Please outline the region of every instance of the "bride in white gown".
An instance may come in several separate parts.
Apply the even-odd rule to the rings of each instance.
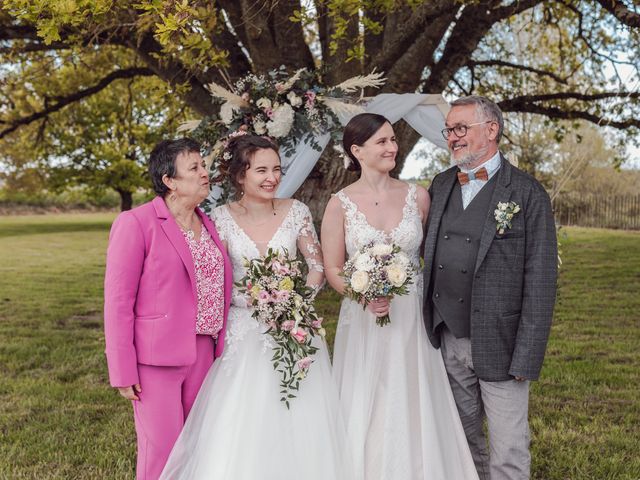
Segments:
[[[181,434],[163,471],[161,479],[206,480],[310,480],[353,479],[345,432],[325,341],[316,336],[314,343],[319,349],[314,356],[314,361],[287,409],[281,401],[279,373],[273,369],[270,337],[264,334],[265,328],[253,318],[243,296],[234,291],[222,357],[214,363],[203,384]],[[237,181],[237,187],[244,193],[239,201],[214,209],[213,216],[217,230],[225,243],[232,261],[235,282],[245,275],[244,260],[264,255],[268,248],[285,249],[294,257],[299,250],[310,266],[306,284],[319,288],[324,279],[320,248],[308,207],[295,200],[275,200],[274,195],[280,179],[280,161],[275,146],[267,139],[248,135],[234,138],[228,147],[233,156],[227,174]]]
[[[428,341],[422,315],[422,276],[418,272],[407,295],[372,302],[367,308],[349,299],[342,301],[334,348],[334,375],[337,382],[355,468],[354,480],[465,480],[478,478],[451,390],[441,355]],[[322,222],[322,243],[327,281],[342,294],[345,282],[339,275],[346,258],[370,242],[395,243],[409,256],[416,269],[420,263],[419,254],[429,203],[428,193],[422,188],[391,178],[388,173],[395,167],[397,147],[392,127],[385,117],[368,113],[355,116],[344,130],[343,147],[351,159],[351,169],[361,170],[360,179],[339,192],[329,202]],[[376,324],[375,317],[388,313],[392,322],[382,328]]]

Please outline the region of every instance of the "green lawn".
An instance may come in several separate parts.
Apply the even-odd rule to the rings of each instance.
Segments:
[[[90,214],[11,217],[0,217],[0,373],[0,478],[23,479],[103,479],[133,478],[135,439],[130,406],[108,386],[103,350],[101,289],[107,234],[113,214]],[[533,478],[541,480],[640,479],[640,297],[640,233],[566,228],[558,303],[552,336],[541,381],[533,386],[531,404]],[[334,322],[338,308],[336,296],[325,292],[318,303],[326,318]]]

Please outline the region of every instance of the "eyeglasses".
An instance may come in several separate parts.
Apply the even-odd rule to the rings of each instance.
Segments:
[[[445,140],[449,140],[448,139],[452,132],[459,138],[466,136],[468,129],[474,126],[480,125],[488,123],[493,123],[493,120],[489,120],[487,121],[474,123],[467,125],[457,125],[453,127],[449,128],[444,128],[441,132]]]

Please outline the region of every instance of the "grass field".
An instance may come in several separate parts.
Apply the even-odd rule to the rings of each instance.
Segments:
[[[115,479],[134,478],[135,438],[130,406],[108,386],[103,350],[102,318],[102,281],[107,234],[113,214],[0,217],[0,467],[0,479]],[[532,386],[530,417],[532,430],[533,478],[540,480],[574,480],[640,479],[640,233],[590,229],[565,229],[559,298],[552,334],[541,380]],[[326,318],[335,319],[338,308],[336,296],[325,292],[319,301]]]

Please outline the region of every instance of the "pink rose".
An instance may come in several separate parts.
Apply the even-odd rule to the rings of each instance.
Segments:
[[[274,112],[272,108],[267,108],[263,110],[265,114],[269,119],[272,119],[274,115]]]
[[[250,98],[249,92],[244,92],[241,96],[242,100],[245,100],[243,101],[248,102]]]
[[[268,292],[263,290],[263,291],[260,292],[258,296],[258,302],[262,304],[267,303],[271,300],[271,296]]]
[[[294,328],[290,333],[293,338],[299,343],[304,343],[307,337],[308,333],[307,331],[301,328]]]
[[[299,360],[297,363],[298,368],[302,370],[307,370],[313,362],[312,358],[307,356]]]
[[[275,292],[275,298],[274,300],[279,303],[283,303],[287,301],[289,299],[290,293],[289,291],[284,290],[280,290]]]
[[[318,329],[322,327],[323,319],[324,318],[318,318],[318,319],[313,321],[311,324],[314,329]]]
[[[288,320],[283,322],[281,328],[285,331],[290,331],[294,328],[295,324],[296,323],[292,320]]]

